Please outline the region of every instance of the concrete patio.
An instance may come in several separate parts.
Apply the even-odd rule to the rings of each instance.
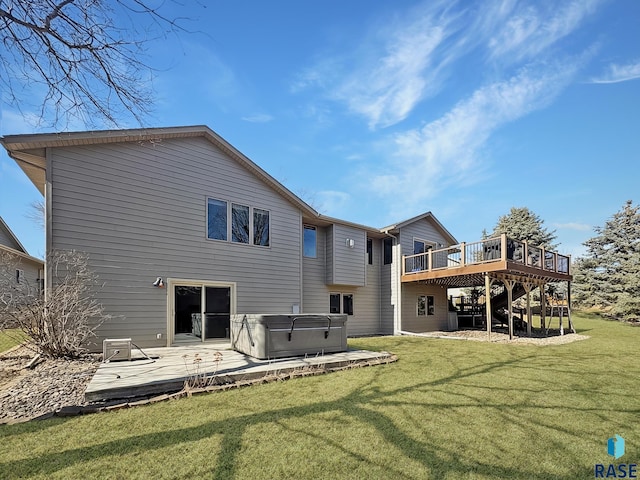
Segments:
[[[201,375],[212,375],[218,378],[221,384],[264,377],[274,373],[284,373],[314,367],[334,368],[356,363],[391,357],[390,353],[359,350],[349,350],[345,352],[314,356],[259,360],[233,350],[229,343],[204,344],[173,347],[144,349],[144,353],[134,349],[131,361],[118,361],[102,363],[85,390],[85,401],[96,402],[139,397],[178,391],[183,388],[186,379]],[[219,359],[216,363],[216,351]]]

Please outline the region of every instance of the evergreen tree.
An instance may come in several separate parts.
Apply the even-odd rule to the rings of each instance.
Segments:
[[[552,242],[557,238],[554,231],[549,231],[543,226],[544,222],[541,218],[526,207],[517,208],[513,206],[509,213],[499,217],[498,221],[493,230],[492,236],[497,236],[504,233],[513,238],[522,241],[526,240],[530,244],[534,246],[540,246],[553,251],[558,245]]]
[[[628,321],[640,320],[640,206],[635,206],[629,199],[620,211],[616,213],[605,223],[604,227],[597,227],[593,230],[598,234],[584,243],[588,250],[585,256],[576,260],[574,267],[575,303],[582,306],[600,308],[609,315]]]

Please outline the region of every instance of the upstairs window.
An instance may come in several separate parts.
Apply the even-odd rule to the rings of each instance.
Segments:
[[[303,233],[303,253],[304,257],[315,258],[317,257],[317,231],[315,226],[309,226],[305,225]]]
[[[265,246],[269,246],[270,242],[270,233],[269,228],[270,224],[269,217],[269,211],[261,209],[255,208],[253,210],[253,241],[254,245]]]
[[[232,242],[249,244],[249,222],[250,218],[249,213],[250,207],[236,204],[232,204],[232,223],[231,228],[232,238]]]
[[[270,247],[270,214],[268,210],[232,203],[230,207],[228,202],[207,197],[207,238],[214,240],[230,241],[237,243]]]
[[[388,237],[386,238],[385,238],[383,242],[384,258],[384,263],[385,265],[390,264],[392,263],[393,257],[392,251],[393,243],[393,239]]]
[[[369,265],[373,265],[373,240],[369,238],[367,238],[367,255],[368,263]]]
[[[227,240],[227,202],[209,198],[207,202],[207,236],[209,239],[222,240]]]

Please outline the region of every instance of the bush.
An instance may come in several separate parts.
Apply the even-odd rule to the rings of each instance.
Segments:
[[[0,329],[16,328],[21,330],[29,337],[28,344],[41,354],[54,357],[70,357],[74,358],[86,353],[89,339],[95,335],[94,330],[110,317],[104,314],[103,307],[93,298],[95,289],[99,287],[97,275],[88,268],[88,254],[76,251],[54,251],[48,255],[46,268],[51,272],[52,281],[44,295],[39,284],[27,281],[16,282],[15,273],[21,259],[17,256],[4,252],[0,254]]]

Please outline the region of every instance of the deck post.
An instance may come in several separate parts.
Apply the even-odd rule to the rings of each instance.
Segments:
[[[433,266],[433,261],[432,250],[431,247],[428,251],[428,271],[431,271]]]
[[[485,281],[485,299],[486,315],[487,331],[489,339],[491,338],[492,317],[491,302],[491,289],[492,281],[488,273],[484,273]]]
[[[460,245],[461,251],[460,265],[461,267],[465,266],[466,252],[466,242],[462,242]]]
[[[513,338],[513,311],[512,307],[513,297],[513,288],[516,282],[512,280],[503,280],[504,285],[507,287],[507,301],[508,317],[509,339],[512,340]]]
[[[576,331],[572,322],[571,317],[571,282],[567,280],[567,310],[568,324],[570,329],[572,333],[576,333]]]
[[[507,260],[507,235],[503,232],[501,235],[501,259],[503,262]]]
[[[530,303],[531,297],[530,293],[532,289],[532,284],[526,282],[523,286],[526,292],[526,297],[527,319],[527,335],[530,337],[532,334],[532,322],[531,301]]]
[[[545,321],[546,313],[546,306],[545,287],[545,283],[540,284],[540,317],[541,329],[546,332],[546,319]]]

